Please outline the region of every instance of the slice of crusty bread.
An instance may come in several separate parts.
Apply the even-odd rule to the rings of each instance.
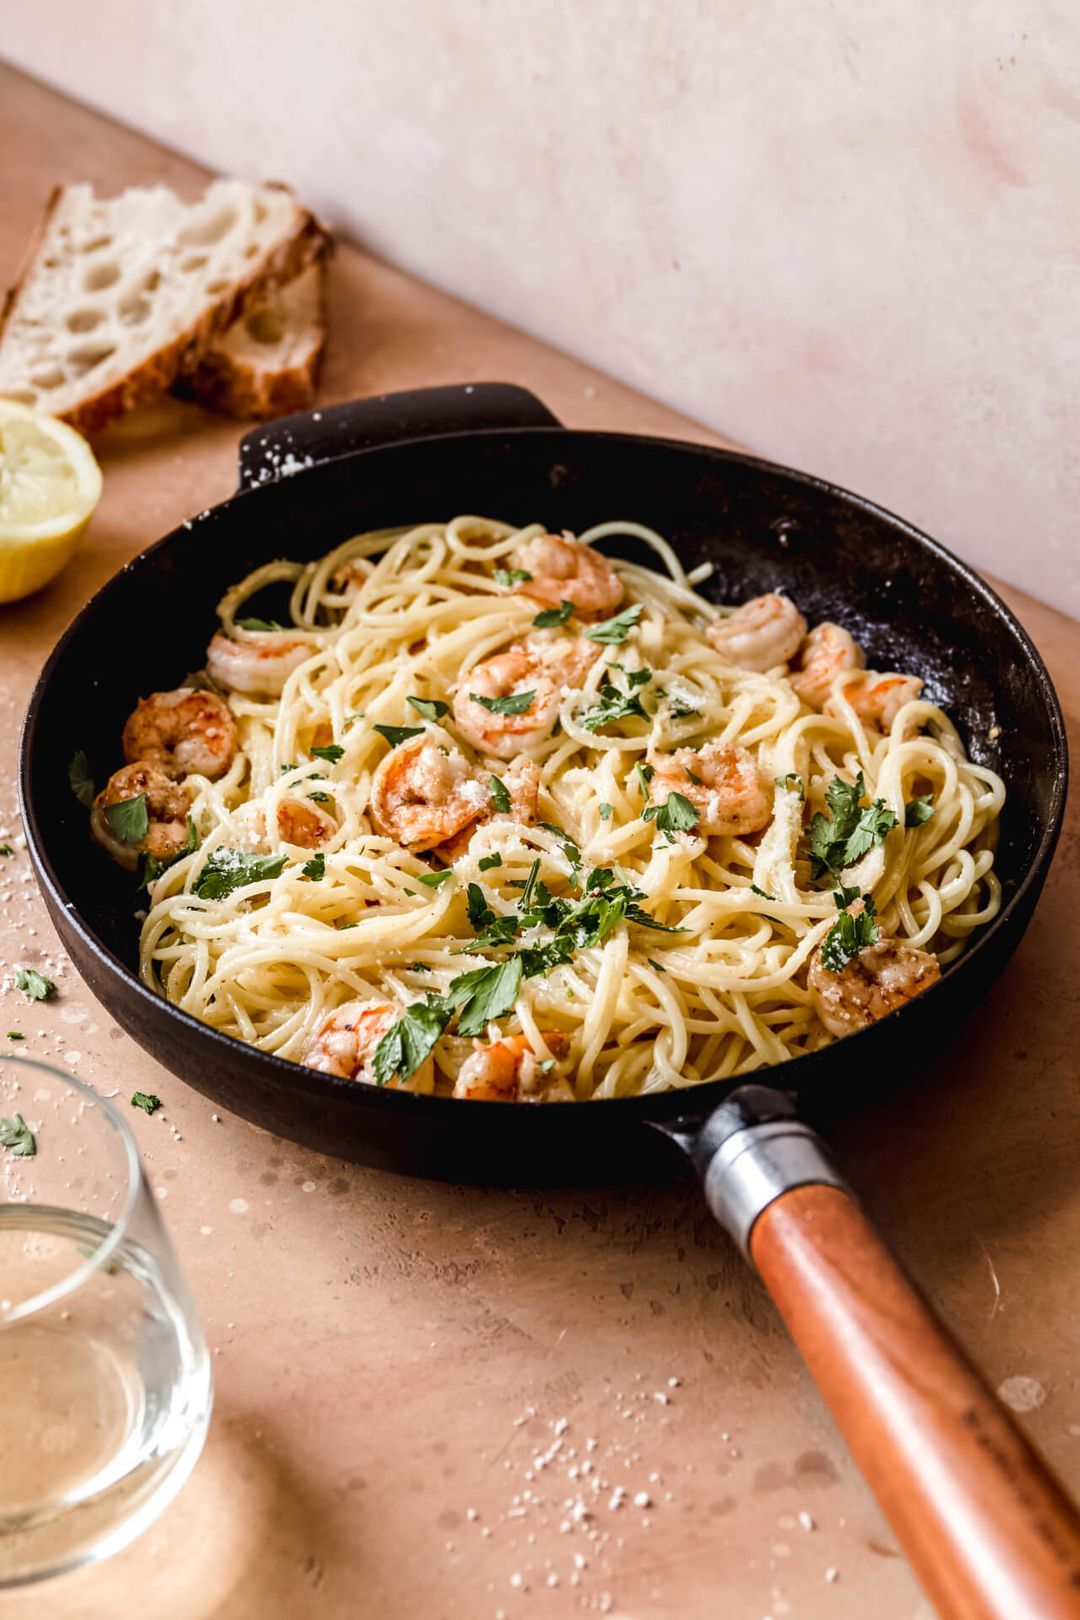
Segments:
[[[317,222],[284,187],[225,180],[212,183],[201,200],[188,204],[166,187],[132,188],[111,199],[98,199],[89,185],[74,185],[54,191],[27,272],[8,296],[0,326],[0,394],[38,406],[88,432],[168,388],[184,365],[191,365],[240,312],[252,290],[293,278],[324,249],[326,237]]]
[[[323,265],[317,262],[294,279],[253,298],[238,319],[214,342],[194,367],[180,376],[174,390],[222,413],[241,418],[267,419],[304,410],[313,404],[319,366],[326,336],[323,314]]]

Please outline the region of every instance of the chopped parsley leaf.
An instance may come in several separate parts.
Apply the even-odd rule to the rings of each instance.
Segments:
[[[493,573],[494,582],[505,588],[511,588],[519,584],[531,581],[533,577],[531,573],[523,569],[510,569],[496,568]]]
[[[599,815],[601,820],[606,822],[612,818],[613,812],[613,807],[610,803],[604,802],[599,805]]]
[[[192,885],[192,893],[198,897],[213,900],[224,899],[240,888],[278,877],[285,865],[288,857],[283,854],[263,856],[226,846],[213,850]]]
[[[543,629],[552,628],[565,624],[573,614],[575,610],[575,604],[563,598],[558,608],[546,609],[537,614],[532,621],[534,627]]]
[[[528,690],[494,698],[483,696],[472,692],[468,694],[470,699],[491,713],[506,716],[514,716],[526,713],[537,695],[535,690]]]
[[[409,705],[425,719],[434,722],[445,716],[449,711],[449,705],[439,699],[425,699],[409,695],[406,700]]]
[[[646,958],[648,965],[653,968],[656,972],[663,974],[667,971],[661,964],[654,959],[650,958]]]
[[[466,902],[468,921],[475,932],[480,932],[496,919],[496,914],[489,905],[483,889],[477,883],[471,882],[467,885]]]
[[[446,1027],[448,1015],[441,998],[429,994],[424,1000],[411,1005],[379,1041],[372,1056],[372,1073],[377,1084],[384,1087],[395,1079],[406,1080],[417,1070],[430,1054]]]
[[[20,1041],[25,1039],[25,1035],[20,1032],[12,1030],[7,1031],[7,1039],[11,1041]]]
[[[0,843],[0,857],[5,857],[12,856],[14,852],[11,847],[11,846],[6,843]]]
[[[417,879],[420,883],[432,889],[437,888],[453,877],[453,868],[446,868],[441,870],[430,872],[422,875]]]
[[[794,773],[789,773],[783,777],[775,777],[774,782],[777,787],[785,791],[796,792],[801,802],[805,799],[805,789],[802,779]]]
[[[366,711],[353,711],[346,715],[344,719],[344,723],[345,729],[366,717]]]
[[[637,778],[642,797],[648,800],[649,794],[649,785],[655,773],[654,767],[639,761],[634,765],[634,774]]]
[[[345,751],[343,745],[332,744],[323,746],[313,746],[309,751],[311,756],[325,761],[333,765],[337,763],[343,756]]]
[[[504,782],[498,777],[494,775],[489,775],[489,786],[496,809],[500,813],[504,814],[509,812],[511,808],[511,799],[510,794]]]
[[[241,619],[233,620],[236,627],[247,631],[264,632],[281,631],[286,627],[277,621],[263,619],[255,617],[249,617]]]
[[[662,805],[650,805],[643,811],[642,820],[655,821],[657,828],[669,835],[678,832],[688,832],[698,825],[699,817],[698,811],[688,798],[673,790]]]
[[[458,1010],[457,1033],[466,1037],[483,1035],[488,1024],[511,1012],[518,997],[523,975],[522,962],[520,956],[513,956],[496,966],[473,970],[452,981],[447,992],[446,1001]]]
[[[21,968],[16,971],[15,980],[16,988],[25,994],[30,1000],[41,1001],[49,999],[56,991],[55,983],[33,969]]]
[[[409,964],[409,970],[417,973],[428,974],[433,971],[430,965],[418,960]]]
[[[80,804],[87,810],[91,809],[96,793],[95,784],[90,769],[88,757],[83,749],[75,752],[68,766],[68,781],[72,792]]]
[[[540,860],[538,856],[533,862],[527,879],[518,902],[519,910],[524,913],[528,911],[531,905],[538,878],[540,866]]]
[[[607,666],[617,670],[625,676],[628,690],[633,690],[650,682],[653,676],[653,670],[646,668],[635,670],[628,670],[621,664],[616,661]]]
[[[638,696],[631,692],[622,692],[609,681],[604,681],[599,688],[600,703],[578,715],[579,722],[584,729],[595,732],[602,726],[625,718],[636,717],[648,720],[650,716]]]
[[[301,868],[302,875],[312,880],[318,881],[325,877],[325,855],[322,851],[314,855]]]
[[[143,792],[134,797],[104,807],[104,816],[111,829],[122,842],[130,844],[139,844],[145,839],[149,826],[147,795]]]
[[[502,857],[500,852],[496,851],[494,853],[479,858],[478,865],[480,871],[487,871],[502,866]]]
[[[377,724],[372,728],[380,735],[394,748],[423,734],[425,727],[394,726]]]
[[[31,1157],[36,1155],[36,1139],[20,1113],[16,1113],[10,1118],[0,1117],[0,1145],[11,1149],[14,1157]]]
[[[921,825],[928,821],[934,814],[933,794],[926,794],[906,803],[905,808],[905,826],[909,828]]]
[[[752,882],[750,888],[750,892],[758,896],[766,899],[775,902],[776,897],[769,894]]]
[[[845,909],[825,937],[821,947],[821,963],[829,971],[839,974],[849,961],[864,949],[876,943],[879,937],[874,900],[867,893],[863,898],[864,908],[856,915]]]
[[[153,1115],[162,1105],[161,1099],[155,1094],[148,1094],[137,1090],[131,1095],[130,1105],[141,1109],[149,1115]]]
[[[808,849],[812,876],[816,879],[835,875],[855,863],[877,844],[881,843],[898,820],[881,799],[877,799],[868,807],[861,809],[859,802],[865,794],[864,778],[860,770],[853,785],[836,776],[825,793],[830,815],[819,812],[814,815],[810,827]]]
[[[586,631],[586,638],[597,643],[609,645],[618,645],[624,643],[643,612],[643,603],[634,603],[618,614]]]

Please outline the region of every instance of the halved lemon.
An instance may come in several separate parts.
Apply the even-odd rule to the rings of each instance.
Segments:
[[[102,473],[90,447],[77,431],[52,416],[12,401],[0,399],[0,603],[16,601],[49,583],[69,561],[97,505],[102,489]]]

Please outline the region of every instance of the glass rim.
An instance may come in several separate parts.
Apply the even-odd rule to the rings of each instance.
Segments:
[[[127,1187],[124,1205],[107,1238],[69,1274],[49,1287],[6,1309],[0,1309],[0,1325],[6,1325],[29,1318],[78,1290],[98,1271],[106,1267],[128,1231],[142,1187],[142,1170],[137,1145],[129,1124],[110,1099],[104,1097],[90,1085],[56,1066],[32,1057],[5,1053],[0,1060],[0,1077],[6,1064],[19,1068],[39,1070],[56,1078],[101,1109],[118,1136],[124,1153],[127,1171]],[[0,1201],[0,1208],[35,1208],[33,1203],[13,1204]]]

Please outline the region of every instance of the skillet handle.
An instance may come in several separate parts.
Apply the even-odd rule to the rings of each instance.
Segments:
[[[479,382],[406,391],[361,399],[280,418],[251,429],[240,441],[238,486],[241,491],[275,481],[283,476],[378,445],[461,432],[507,428],[561,428],[560,422],[534,394],[514,384]]]
[[[889,1252],[829,1162],[822,1143],[795,1115],[793,1103],[765,1086],[745,1086],[731,1095],[688,1147],[703,1176],[709,1206],[755,1265],[871,1488],[941,1616],[954,1620],[1075,1620],[1080,1612],[1080,1516],[1045,1463],[1035,1452]]]

